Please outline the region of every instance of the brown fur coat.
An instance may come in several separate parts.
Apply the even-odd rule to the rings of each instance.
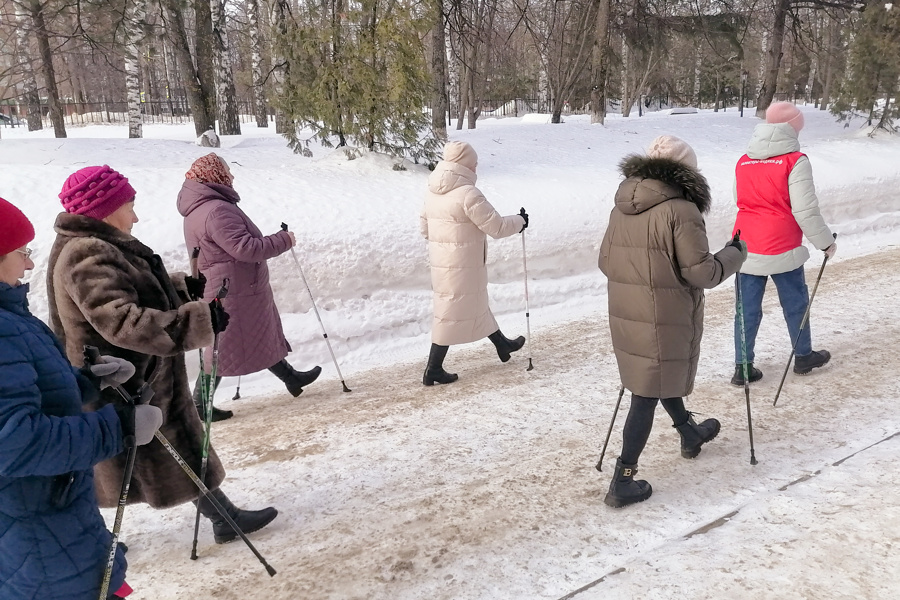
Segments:
[[[192,400],[185,364],[185,352],[209,345],[213,338],[209,307],[204,301],[188,302],[182,273],[170,280],[159,256],[135,238],[93,218],[64,213],[59,215],[55,224],[57,235],[49,260],[47,283],[51,326],[62,342],[73,365],[82,366],[84,345],[97,346],[102,355],[113,355],[133,362],[137,373],[123,386],[132,394],[147,381],[154,392],[151,403],[162,410],[164,423],[160,430],[196,473],[200,473],[203,429]],[[144,502],[156,508],[174,506],[199,497],[198,489],[158,440],[138,448],[128,502]],[[101,506],[110,507],[117,503],[122,483],[125,460],[125,453],[95,466],[95,482]],[[224,470],[215,452],[210,449],[206,484],[213,490],[224,480]],[[101,404],[123,401],[111,387],[101,393]]]

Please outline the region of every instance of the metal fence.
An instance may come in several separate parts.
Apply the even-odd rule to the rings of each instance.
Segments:
[[[65,124],[70,125],[107,124],[128,124],[128,103],[124,101],[104,101],[94,102],[61,102]],[[189,103],[183,98],[167,100],[153,100],[140,103],[144,124],[169,123],[192,123],[193,118]],[[0,126],[13,127],[26,125],[26,104],[0,106]],[[241,123],[255,122],[255,107],[251,100],[238,100],[238,112]],[[42,102],[40,107],[44,127],[52,127],[49,104]],[[269,110],[269,120],[274,121],[274,111]]]

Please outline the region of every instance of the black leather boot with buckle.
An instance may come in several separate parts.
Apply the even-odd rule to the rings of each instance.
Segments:
[[[697,456],[700,452],[703,444],[710,441],[716,437],[720,430],[720,422],[715,419],[706,419],[702,423],[698,424],[694,421],[692,413],[688,413],[688,420],[680,425],[673,425],[678,431],[681,437],[681,453],[682,457],[691,459]]]
[[[610,485],[609,490],[604,499],[605,504],[614,508],[619,508],[646,500],[652,493],[652,486],[646,480],[634,480],[637,470],[638,464],[623,464],[621,459],[617,459],[614,475]]]

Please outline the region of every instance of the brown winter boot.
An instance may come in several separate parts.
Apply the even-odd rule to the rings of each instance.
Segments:
[[[619,508],[646,500],[652,493],[652,486],[645,480],[634,480],[637,470],[638,464],[623,464],[621,459],[617,459],[614,475],[610,485],[609,490],[604,499],[605,504],[614,508]]]

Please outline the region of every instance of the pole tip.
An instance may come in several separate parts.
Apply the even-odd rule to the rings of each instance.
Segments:
[[[534,369],[531,358],[529,358],[528,361],[528,366],[526,369],[526,371],[530,371]]]
[[[342,381],[343,391],[343,392],[347,393],[352,391],[351,389],[347,387],[346,383]]]
[[[266,563],[265,568],[270,577],[274,577],[277,572],[274,568],[267,564]]]

